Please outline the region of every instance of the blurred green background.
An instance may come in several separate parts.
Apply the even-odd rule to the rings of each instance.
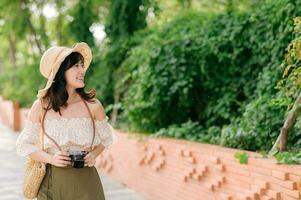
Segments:
[[[45,86],[46,80],[39,74],[39,63],[42,53],[51,46],[57,45],[70,46],[79,41],[87,42],[93,50],[93,60],[86,79],[87,89],[96,88],[98,98],[102,103],[115,126],[126,131],[143,133],[158,137],[165,136],[221,145],[255,151],[269,151],[277,137],[287,112],[292,106],[300,90],[300,63],[301,35],[300,20],[293,18],[301,16],[301,1],[293,0],[110,0],[77,0],[69,1],[49,0],[0,0],[0,7],[0,94],[6,98],[18,101],[22,106],[29,107],[36,97],[37,91]],[[300,118],[299,117],[289,137],[289,149],[293,151],[301,148]]]

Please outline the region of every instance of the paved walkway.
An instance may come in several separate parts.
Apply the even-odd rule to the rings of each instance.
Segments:
[[[16,155],[15,150],[15,142],[18,134],[13,132],[9,129],[0,124],[0,200],[20,200],[24,199],[22,196],[22,182],[24,170],[24,163],[25,159]],[[140,195],[137,194],[132,190],[125,187],[121,184],[113,180],[109,176],[100,175],[103,185],[105,193],[106,200],[147,200]]]

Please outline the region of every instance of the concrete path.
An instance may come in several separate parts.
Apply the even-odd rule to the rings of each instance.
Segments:
[[[0,124],[0,200],[22,200],[26,199],[22,195],[22,182],[24,174],[24,163],[25,159],[16,155],[15,150],[15,142],[18,134],[12,131],[6,127]],[[109,177],[100,174],[105,193],[106,200],[147,200],[147,199],[138,194],[134,191],[113,180]]]

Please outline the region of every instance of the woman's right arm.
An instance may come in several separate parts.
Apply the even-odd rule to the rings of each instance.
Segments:
[[[63,151],[58,152],[54,155],[49,154],[41,150],[40,146],[40,140],[39,136],[41,129],[41,125],[42,107],[40,101],[36,100],[33,104],[30,110],[27,118],[25,122],[25,126],[18,137],[16,143],[16,151],[18,155],[23,156],[27,156],[37,161],[51,164],[56,166],[63,167],[70,164],[70,159],[67,152]]]

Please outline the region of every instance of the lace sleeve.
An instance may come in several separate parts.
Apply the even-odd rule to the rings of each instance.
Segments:
[[[112,127],[108,122],[108,117],[107,115],[105,119],[100,121],[98,120],[97,119],[95,124],[96,126],[96,133],[99,137],[101,142],[101,144],[103,144],[106,149],[108,149],[114,144],[118,141],[118,139],[114,133],[114,131]]]
[[[20,156],[27,156],[32,153],[38,150],[39,150],[39,137],[40,123],[36,123],[28,120],[26,120],[24,129],[21,132],[17,139],[16,144],[16,153]]]

